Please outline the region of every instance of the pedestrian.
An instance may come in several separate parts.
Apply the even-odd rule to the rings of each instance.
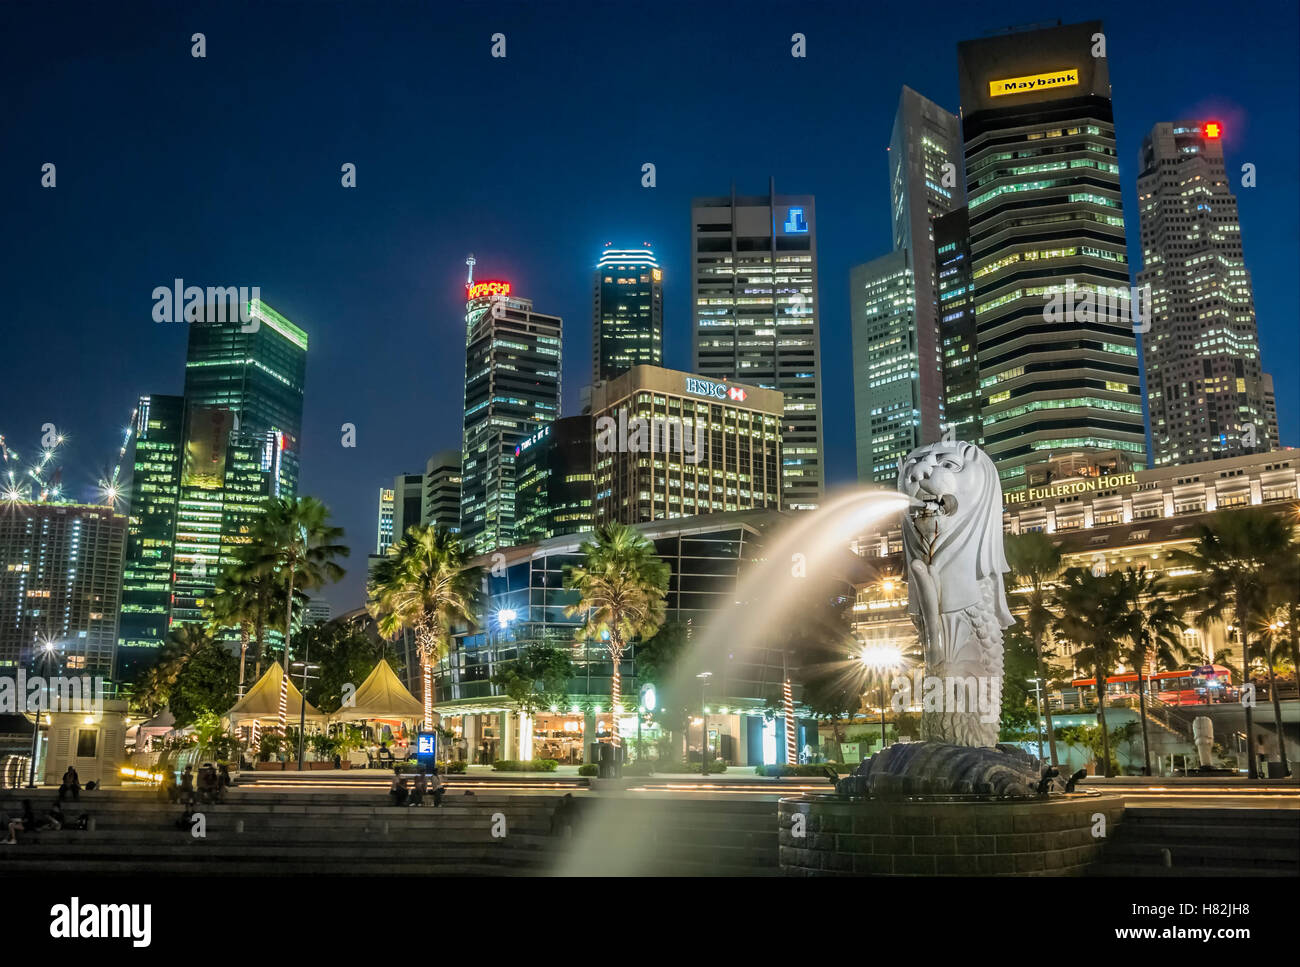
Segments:
[[[224,762],[218,766],[218,790],[217,795],[218,801],[224,801],[225,790],[232,787],[233,783],[228,767]]]
[[[65,820],[61,807],[57,799],[54,804],[47,811],[39,828],[43,830],[59,830],[63,827]]]
[[[446,790],[439,771],[435,765],[432,778],[430,785],[432,792],[435,807],[441,807]]]
[[[79,777],[73,765],[69,764],[68,768],[62,778],[62,783],[58,791],[58,798],[61,803],[67,795],[71,795],[74,801],[79,801],[80,788]]]
[[[161,788],[161,793],[169,803],[176,803],[179,798],[179,787],[174,773],[169,767],[164,773]]]
[[[428,778],[421,769],[414,779],[413,788],[407,805],[418,806],[422,805],[425,794],[428,788]]]
[[[576,803],[571,793],[566,793],[557,806],[551,818],[551,835],[560,835],[567,839],[572,836],[576,809]]]
[[[18,819],[9,821],[7,825],[8,831],[8,839],[3,841],[3,845],[15,845],[17,841],[17,832],[36,831],[37,824],[29,799],[23,799],[22,804],[22,814]]]
[[[392,805],[399,806],[405,804],[408,796],[407,783],[400,770],[396,768],[394,770],[394,778],[390,787],[389,794],[392,801]]]
[[[192,805],[195,797],[194,777],[191,765],[187,765],[182,775],[179,796],[180,800],[188,805]]]

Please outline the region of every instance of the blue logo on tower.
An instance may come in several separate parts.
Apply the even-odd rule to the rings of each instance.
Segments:
[[[804,217],[804,211],[802,207],[790,207],[787,211],[787,219],[783,226],[786,233],[808,233],[808,225]]]

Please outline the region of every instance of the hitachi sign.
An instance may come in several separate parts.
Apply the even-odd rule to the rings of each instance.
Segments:
[[[998,80],[989,82],[989,93],[991,97],[1024,93],[1049,88],[1069,86],[1077,86],[1079,82],[1078,71],[1075,67],[1036,75],[1029,75]]]

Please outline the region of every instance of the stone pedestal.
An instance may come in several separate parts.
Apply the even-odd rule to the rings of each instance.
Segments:
[[[783,799],[779,805],[779,849],[781,870],[787,875],[830,876],[861,875],[898,876],[1080,875],[1099,860],[1104,842],[1114,835],[1124,811],[1122,797],[1091,794],[1075,794],[1037,801],[904,801],[850,800],[836,796],[808,796]],[[802,816],[804,837],[794,836],[795,816]]]

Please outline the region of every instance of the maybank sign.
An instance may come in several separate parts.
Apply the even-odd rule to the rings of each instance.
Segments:
[[[1023,93],[1057,87],[1077,86],[1079,82],[1078,72],[1076,68],[1058,70],[1047,73],[989,81],[989,93],[991,97]]]
[[[1016,504],[1059,497],[1089,493],[1134,485],[1138,482],[1135,473],[1126,473],[1080,478],[1074,478],[1041,487],[1029,487],[1004,495],[1004,504]]]

